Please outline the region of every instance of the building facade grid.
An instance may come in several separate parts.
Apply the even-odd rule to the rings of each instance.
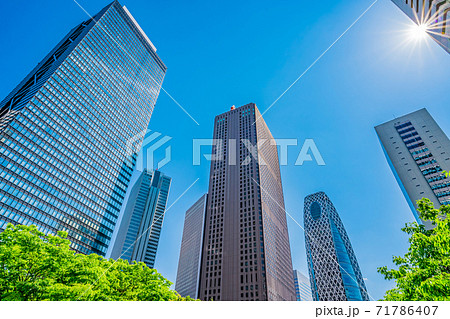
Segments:
[[[309,279],[299,271],[298,270],[294,270],[294,281],[297,301],[312,301],[312,295],[310,283]]]
[[[424,198],[429,199],[437,206],[450,204],[450,179],[442,171],[450,171],[450,140],[425,108],[406,115],[399,117],[375,127],[376,132],[389,165],[418,223],[422,223],[428,228],[432,227],[430,222],[421,220],[417,210],[417,200]]]
[[[198,295],[200,276],[200,269],[201,257],[205,223],[205,217],[207,201],[207,194],[204,194],[201,198],[186,211],[179,259],[176,282],[175,289],[180,295],[184,297],[189,296],[198,300]]]
[[[146,170],[142,171],[136,170],[133,174],[133,178],[129,185],[123,206],[121,210],[121,215],[115,229],[107,254],[107,258],[117,259],[120,258],[130,261],[143,262],[149,267],[154,269],[159,243],[171,182],[171,178],[159,171]]]
[[[309,273],[312,295],[314,301],[368,301],[369,297],[367,291],[356,257],[343,224],[333,204],[325,193],[320,192],[305,197],[304,215],[305,231],[305,241]]]
[[[73,249],[79,252],[105,255],[117,218],[136,158],[127,154],[126,142],[147,128],[164,76],[166,69],[154,52],[140,38],[131,19],[126,15],[119,3],[116,1],[106,7],[91,19],[82,23],[71,31],[43,60],[0,104],[0,229],[9,224],[36,224],[43,233],[67,232]]]
[[[255,149],[250,146],[255,146],[261,140],[272,137],[256,106],[252,103],[216,116],[214,128],[214,140],[219,141],[213,148],[213,160],[211,164],[209,194],[208,199],[203,247],[199,296],[204,300],[295,300],[295,291],[293,285],[292,265],[282,189],[276,145],[270,145]],[[266,188],[273,198],[268,198],[261,189]],[[260,165],[262,160],[268,165]]]

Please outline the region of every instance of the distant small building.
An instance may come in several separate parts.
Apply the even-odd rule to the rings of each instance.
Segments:
[[[294,281],[297,301],[312,301],[312,295],[310,283],[310,280],[298,270],[293,270],[294,276]]]
[[[207,194],[205,194],[198,200],[186,211],[179,259],[175,289],[183,298],[189,296],[196,299],[198,298],[202,244],[203,243],[205,218],[207,199]]]

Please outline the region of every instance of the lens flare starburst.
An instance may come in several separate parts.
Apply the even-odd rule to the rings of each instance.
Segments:
[[[421,10],[417,10],[414,6],[413,11],[415,18],[416,25],[412,28],[411,33],[415,40],[421,40],[425,38],[427,34],[432,35],[438,36],[446,38],[450,38],[448,32],[450,21],[449,17],[450,13],[450,6],[444,1],[435,5],[431,5],[434,2],[430,1],[428,10],[425,10],[425,0],[423,2]]]
[[[424,39],[426,37],[429,30],[429,25],[425,23],[420,24],[416,25],[415,24],[410,28],[409,33],[411,40],[420,41]]]
[[[419,48],[424,46],[431,50],[432,40],[445,48],[445,50],[449,50],[446,44],[450,36],[450,0],[444,1],[412,1],[411,8],[411,13],[410,17],[412,21],[406,24],[402,30],[399,30],[402,34],[403,39],[399,43],[399,47]],[[415,53],[415,49],[410,51]]]

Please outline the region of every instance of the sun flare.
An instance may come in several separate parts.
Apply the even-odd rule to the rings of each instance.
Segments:
[[[429,28],[429,27],[427,24],[423,23],[422,24],[414,25],[411,27],[410,32],[411,39],[418,41],[423,40],[426,36],[428,32]]]

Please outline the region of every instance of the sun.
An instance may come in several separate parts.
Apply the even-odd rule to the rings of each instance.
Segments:
[[[418,41],[422,40],[426,37],[429,27],[427,24],[423,23],[422,24],[414,25],[411,27],[410,32],[410,36],[412,40],[414,40]]]

